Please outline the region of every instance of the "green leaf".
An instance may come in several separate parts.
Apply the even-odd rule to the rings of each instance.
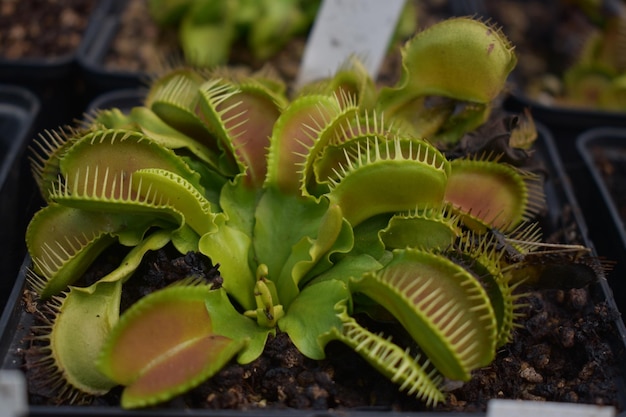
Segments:
[[[146,252],[160,249],[170,242],[171,234],[170,230],[157,230],[145,238],[131,249],[122,260],[119,266],[99,280],[99,282],[109,282],[120,281],[125,282],[135,271],[139,266]]]
[[[305,239],[314,239],[320,232],[320,225],[328,209],[328,202],[324,200],[317,202],[313,199],[284,194],[276,189],[270,187],[260,199],[256,213],[256,222],[254,226],[254,248],[259,264],[266,264],[268,268],[268,278],[276,283],[279,298],[281,303],[286,306],[298,292],[297,284],[291,276],[291,266],[286,266],[288,261],[294,251],[294,247],[304,240],[304,247],[298,246],[296,257],[298,262],[304,258],[309,259],[309,250],[312,244]],[[287,270],[282,274],[285,266]]]
[[[304,12],[300,1],[288,0],[284,1],[268,1],[262,2],[262,10],[250,24],[247,36],[247,42],[251,51],[257,60],[264,61],[271,57],[284,48],[287,43],[294,35],[306,33],[312,22],[312,18]]]
[[[79,139],[66,153],[60,164],[61,171],[67,183],[66,189],[79,191],[81,195],[85,195],[116,199],[129,194],[128,188],[132,172],[146,168],[158,168],[172,172],[184,178],[200,191],[199,175],[188,167],[184,160],[172,151],[139,132],[112,129],[90,132]],[[117,178],[119,184],[113,187],[107,188],[110,184],[105,178]]]
[[[206,307],[213,320],[213,331],[217,334],[222,335],[235,340],[247,340],[247,344],[240,352],[237,359],[240,364],[246,364],[258,358],[262,353],[268,336],[275,333],[275,329],[268,328],[259,326],[253,319],[244,316],[235,309],[230,300],[227,293],[224,289],[219,289],[210,292],[206,300]]]
[[[317,282],[335,280],[348,283],[351,279],[360,277],[364,274],[368,272],[376,271],[382,268],[384,264],[378,260],[367,254],[349,254],[335,263],[333,267],[313,279],[309,285],[311,285]]]
[[[284,317],[279,320],[278,324],[280,329],[287,333],[300,352],[311,359],[321,359],[325,357],[324,347],[330,339],[329,334],[335,329],[343,328],[342,320],[338,316],[335,307],[341,302],[346,303],[350,298],[350,293],[345,283],[335,280],[329,280],[307,286],[290,305]]]
[[[145,106],[154,112],[161,120],[174,129],[198,142],[219,157],[219,147],[217,142],[205,121],[201,119],[197,112],[200,105],[200,96],[199,91],[200,85],[207,79],[200,72],[187,66],[172,71],[154,81],[151,86],[145,101]],[[237,173],[236,167],[231,164],[222,166],[220,159],[218,172],[225,174],[229,173],[233,175]]]
[[[122,285],[121,280],[111,282],[99,282],[87,288],[72,287],[60,304],[57,308],[58,312],[51,328],[49,338],[50,346],[56,366],[70,385],[84,392],[96,395],[103,395],[117,384],[93,366],[101,349],[118,319]]]
[[[185,60],[192,65],[197,67],[212,68],[226,63],[236,34],[233,25],[227,22],[223,22],[200,24],[195,24],[192,18],[187,17],[183,19],[179,28],[179,37],[181,46],[185,55]],[[211,47],[206,47],[206,45],[211,45]]]
[[[89,127],[94,130],[103,128],[108,129],[138,130],[139,128],[134,121],[134,119],[117,108],[112,108],[110,109],[101,109],[97,110],[94,116],[89,121]]]
[[[371,217],[384,213],[411,210],[416,208],[433,207],[442,204],[450,164],[441,153],[433,146],[424,141],[397,139],[383,143],[379,142],[378,138],[374,138],[371,146],[359,147],[359,157],[354,161],[346,160],[339,178],[334,181],[330,191],[327,195],[331,202],[340,206],[346,218],[354,227]],[[369,149],[374,149],[373,155],[369,153]]]
[[[334,266],[335,262],[353,249],[354,245],[354,233],[352,228],[349,224],[343,217],[340,209],[335,206],[331,206],[320,227],[320,233],[311,248],[310,252],[311,260],[303,260],[296,264],[293,272],[298,279],[297,281],[300,287],[304,285],[312,278],[326,271]],[[328,220],[336,222],[334,226],[328,223]],[[339,230],[334,229],[338,226]]]
[[[179,253],[184,254],[191,252],[199,252],[199,240],[200,238],[196,232],[192,228],[187,225],[182,225],[184,226],[179,227],[172,231],[171,236],[172,243]]]
[[[148,0],[148,10],[152,19],[160,26],[167,26],[176,25],[189,8],[193,0]]]
[[[338,252],[345,253],[351,250],[353,245],[352,231],[351,226],[345,221],[339,206],[330,206],[320,221],[317,237],[305,237],[292,247],[292,253],[285,263],[280,275],[276,281],[281,290],[281,302],[288,305],[296,295],[302,279],[315,268],[315,273],[320,273],[332,266],[330,259],[331,255]],[[286,293],[286,289],[291,287],[293,291],[288,297]]]
[[[260,191],[251,189],[247,187],[242,183],[242,179],[238,177],[233,181],[228,182],[222,187],[220,197],[220,205],[223,211],[227,215],[229,225],[238,229],[245,233],[249,236],[253,236],[253,230],[255,219],[255,213],[258,201],[261,195]]]
[[[459,227],[459,218],[446,210],[440,209],[428,209],[417,212],[400,215],[396,215],[391,218],[386,228],[380,230],[380,236],[387,249],[401,249],[409,247],[424,249],[445,249],[452,245],[456,239],[461,235],[461,230]]]
[[[184,216],[184,222],[200,235],[213,232],[217,229],[216,219],[219,215],[213,212],[209,201],[190,183],[182,177],[172,172],[158,169],[143,169],[136,171],[133,175],[134,180],[131,188],[141,195],[149,196],[158,201],[164,201],[166,205],[172,207]]]
[[[223,287],[230,294],[247,310],[255,308],[254,293],[256,278],[250,264],[251,239],[247,234],[225,223],[221,218],[216,232],[203,235],[200,239],[198,246],[200,252],[209,257],[215,263],[220,265],[220,273],[223,278]]]
[[[389,225],[390,214],[385,213],[371,217],[353,228],[354,232],[354,238],[355,242],[353,250],[351,252],[352,255],[364,253],[369,255],[376,259],[383,257],[386,249],[384,244],[380,237],[379,232]]]
[[[33,262],[33,274],[30,278],[30,283],[42,298],[48,298],[62,291],[69,285],[73,284],[86,270],[91,263],[108,247],[115,242],[118,236],[121,243],[132,246],[138,244],[150,226],[157,224],[151,217],[132,215],[115,215],[108,213],[76,209],[53,203],[38,211],[30,222],[26,234],[26,243]]]

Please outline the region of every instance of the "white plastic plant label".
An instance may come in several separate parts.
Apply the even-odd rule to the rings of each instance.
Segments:
[[[616,411],[614,407],[606,406],[599,406],[587,404],[581,404],[550,402],[530,401],[504,400],[491,400],[488,404],[487,417],[561,417],[565,416],[570,417],[616,417]]]
[[[14,370],[2,370],[0,373],[0,417],[18,417],[25,416],[28,410],[26,388],[26,384],[24,376],[20,371]]]
[[[376,78],[406,0],[324,0],[321,5],[307,42],[297,82],[298,86],[320,78],[332,76],[338,68],[352,56],[356,56],[361,59],[372,77]]]

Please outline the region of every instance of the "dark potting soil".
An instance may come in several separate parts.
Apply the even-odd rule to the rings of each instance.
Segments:
[[[472,379],[461,386],[450,386],[446,402],[434,407],[438,411],[485,411],[489,399],[498,398],[569,402],[620,406],[616,381],[618,370],[617,362],[624,354],[623,345],[618,352],[608,341],[616,340],[614,322],[616,313],[602,303],[594,303],[587,288],[580,289],[531,291],[520,301],[526,305],[520,310],[524,316],[514,333],[512,342],[502,347],[491,365],[473,373]],[[193,390],[159,406],[173,408],[244,409],[267,408],[328,409],[366,409],[408,411],[428,410],[421,402],[398,391],[397,386],[384,378],[355,353],[339,342],[331,342],[326,348],[327,358],[319,361],[309,359],[300,354],[285,334],[279,332],[275,337],[270,337],[262,356],[248,365],[239,365],[233,361],[212,378]],[[140,268],[125,286],[122,310],[145,294],[183,278],[192,276],[209,281],[215,288],[221,285],[220,271],[205,258],[192,253],[182,256],[170,247],[166,248],[146,255]],[[58,404],[47,380],[45,366],[26,366],[31,404]],[[121,254],[119,248],[112,248],[86,275],[81,285],[96,279],[118,265]],[[121,388],[116,388],[105,396],[91,399],[93,406],[118,406]],[[41,341],[33,340],[33,347],[24,350],[25,360],[31,364],[43,354],[35,348]],[[35,304],[29,308],[39,318],[42,314]]]
[[[62,56],[73,52],[80,43],[84,32],[88,24],[89,17],[96,4],[96,0],[2,0],[0,6],[0,57],[7,59],[54,57]]]

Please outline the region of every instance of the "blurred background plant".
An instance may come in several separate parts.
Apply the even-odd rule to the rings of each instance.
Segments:
[[[249,49],[255,58],[262,60],[269,58],[279,50],[294,36],[306,33],[312,24],[320,4],[320,0],[242,0],[228,1],[182,0],[149,0],[148,5],[150,14],[160,28],[172,27],[176,29],[180,46],[188,63],[202,67],[212,67],[226,63],[232,46],[240,40]]]
[[[516,45],[521,64],[515,76],[515,82],[521,92],[545,105],[621,111],[626,110],[626,63],[623,51],[626,46],[626,8],[623,0],[560,0],[551,2],[531,2],[507,1],[500,5],[487,4],[485,13],[502,24],[506,33]]]

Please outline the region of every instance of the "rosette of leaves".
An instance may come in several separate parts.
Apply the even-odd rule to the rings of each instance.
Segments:
[[[287,98],[285,85],[264,73],[244,74],[220,70],[204,72],[187,68],[176,69],[154,81],[144,103],[125,114],[117,109],[101,110],[86,126],[41,136],[32,167],[46,204],[31,220],[26,237],[32,261],[29,284],[54,314],[42,331],[46,357],[32,366],[45,367],[63,399],[102,395],[116,385],[124,385],[121,406],[128,408],[151,406],[188,390],[214,375],[228,362],[248,363],[261,355],[267,338],[283,331],[307,358],[323,359],[325,345],[334,339],[345,343],[404,391],[433,405],[444,400],[443,380],[469,380],[472,370],[490,364],[498,347],[508,342],[517,317],[517,285],[537,273],[523,261],[541,245],[539,229],[531,223],[543,199],[539,178],[486,153],[451,159],[437,147],[437,140],[445,136],[444,147],[484,116],[516,61],[511,46],[499,30],[476,20],[461,18],[441,23],[419,34],[405,46],[404,76],[399,85],[379,93],[360,65],[344,68],[334,78],[311,85],[294,98]],[[120,301],[145,253],[169,244],[182,253],[197,252],[219,266],[221,286],[193,276],[143,297],[120,315]],[[112,244],[128,249],[118,267],[88,286],[80,285],[80,276]],[[357,319],[360,313],[397,322],[412,339],[408,344],[368,329]],[[416,113],[417,125],[408,112],[437,96],[450,105],[477,106],[475,111],[439,115],[427,106]],[[424,136],[415,133],[432,115],[439,127]],[[448,65],[451,58],[472,86],[460,82],[458,68]],[[447,59],[432,53],[443,48]]]

